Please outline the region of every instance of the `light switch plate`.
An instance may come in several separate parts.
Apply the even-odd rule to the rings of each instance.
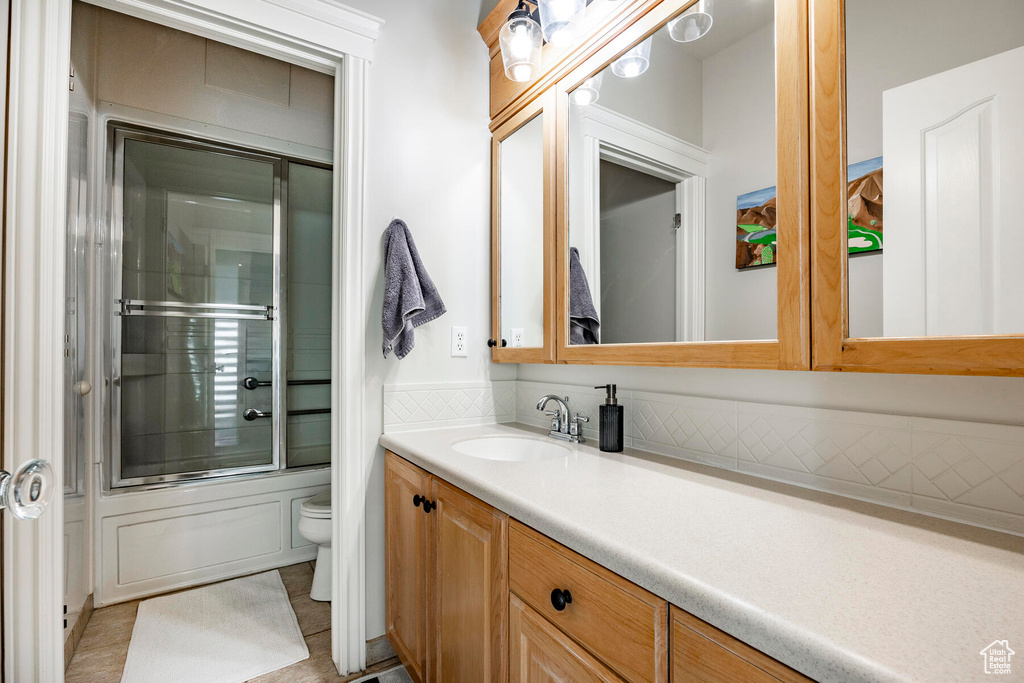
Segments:
[[[467,328],[463,326],[451,326],[451,357],[468,357],[467,336]]]
[[[524,328],[510,328],[511,335],[510,346],[513,347],[523,347],[524,343]]]

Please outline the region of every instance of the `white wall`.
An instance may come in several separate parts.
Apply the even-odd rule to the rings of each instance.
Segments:
[[[500,204],[500,250],[502,262],[509,265],[501,271],[500,335],[512,346],[543,347],[544,300],[543,295],[544,209],[543,118],[542,114],[535,117],[501,142],[499,182]],[[522,344],[514,342],[513,328],[522,329]]]
[[[738,195],[776,185],[777,177],[776,161],[774,25],[767,25],[703,61],[704,146],[710,153],[710,171],[708,179],[705,231],[705,339],[709,341],[724,340],[777,339],[777,270],[773,265],[736,270],[735,265],[736,239],[736,199]]]
[[[375,48],[368,93],[368,151],[364,274],[369,295],[366,304],[366,388],[364,404],[366,448],[362,455],[368,458],[366,521],[367,639],[384,634],[383,450],[376,445],[383,423],[382,387],[384,383],[422,383],[515,378],[515,365],[492,365],[486,344],[490,326],[490,192],[489,73],[487,48],[476,31],[480,7],[464,0],[401,1],[348,0],[348,4],[376,15],[386,22]],[[416,348],[403,360],[382,357],[380,316],[382,300],[381,237],[393,214],[408,222],[424,261],[449,311],[441,318],[416,329]],[[469,358],[450,358],[450,326],[468,326]]]

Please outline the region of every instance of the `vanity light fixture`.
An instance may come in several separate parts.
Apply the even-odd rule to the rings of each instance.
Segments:
[[[669,22],[667,26],[669,33],[673,40],[683,43],[692,42],[704,36],[712,28],[713,20],[712,15],[714,0],[699,0],[678,16]]]
[[[579,35],[583,25],[583,18],[587,2],[583,0],[538,0],[540,22],[545,40],[550,43],[557,46],[564,46],[573,42]]]
[[[513,81],[524,82],[531,80],[537,73],[540,63],[540,53],[542,42],[540,25],[533,18],[525,0],[520,0],[518,6],[509,16],[499,35],[499,42],[506,76]]]
[[[570,95],[570,99],[573,104],[580,106],[586,106],[595,103],[599,98],[600,89],[603,79],[604,72],[602,71],[588,79],[576,88]]]
[[[611,64],[612,72],[617,76],[625,78],[634,78],[644,73],[649,67],[653,34],[646,39],[629,50]]]

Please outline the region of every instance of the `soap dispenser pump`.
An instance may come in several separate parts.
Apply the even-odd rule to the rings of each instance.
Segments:
[[[623,407],[616,402],[616,384],[608,384],[595,387],[595,389],[606,389],[605,403],[600,406],[599,446],[601,451],[612,452],[621,452],[623,448],[624,414]]]

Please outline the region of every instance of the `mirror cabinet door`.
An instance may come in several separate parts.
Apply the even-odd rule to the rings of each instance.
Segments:
[[[1016,228],[1019,194],[1024,183],[1024,4],[1018,0],[986,0],[967,4],[953,0],[812,0],[812,42],[820,67],[814,78],[816,193],[823,199],[815,204],[815,291],[823,293],[820,322],[816,322],[815,364],[823,368],[881,369],[928,372],[1022,373],[1024,362],[1024,280],[1024,232]]]
[[[808,368],[809,358],[807,283],[806,157],[799,153],[806,140],[805,12],[800,0],[665,0],[559,83],[565,142],[559,148],[566,161],[558,187],[565,190],[559,204],[564,247],[560,256],[563,321],[558,359],[567,361]]]
[[[554,128],[540,101],[518,113],[494,132],[492,147],[492,225],[492,290],[494,294],[492,305],[493,330],[492,359],[498,362],[552,362],[554,358],[553,329],[553,282],[549,272],[553,263],[553,222],[550,186],[554,175],[548,167],[553,156],[547,140]]]

